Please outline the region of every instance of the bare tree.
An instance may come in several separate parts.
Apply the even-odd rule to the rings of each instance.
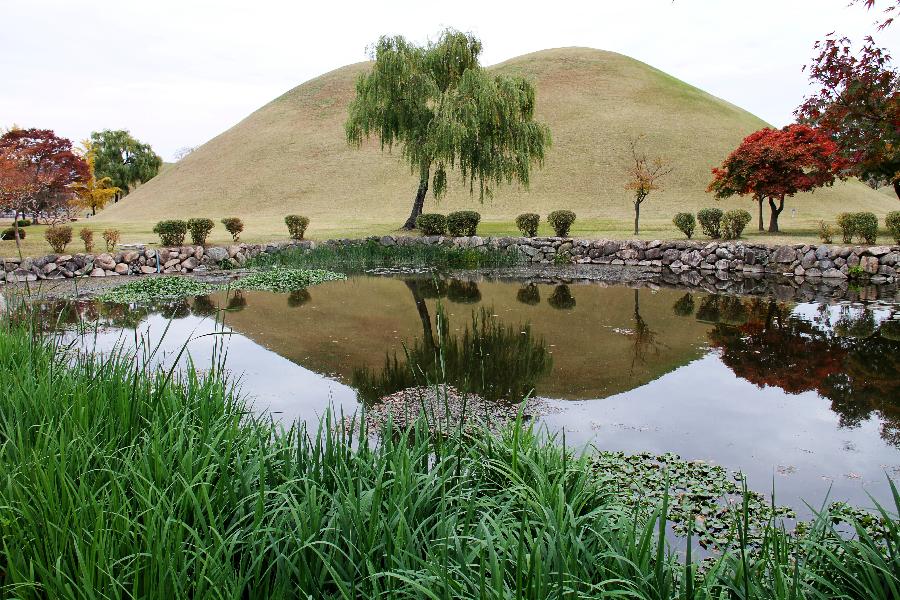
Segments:
[[[675,168],[663,157],[656,157],[651,161],[645,152],[638,149],[638,144],[645,136],[641,135],[630,140],[630,147],[632,163],[627,171],[629,180],[625,188],[634,192],[633,204],[635,209],[634,234],[639,234],[640,206],[652,191],[661,189],[660,180],[672,173]]]

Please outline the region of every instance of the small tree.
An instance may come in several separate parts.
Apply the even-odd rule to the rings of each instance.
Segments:
[[[420,47],[401,37],[382,37],[375,46],[372,69],[357,79],[355,99],[351,102],[345,127],[348,142],[359,147],[364,139],[377,135],[383,150],[400,144],[403,157],[420,179],[410,215],[403,227],[413,230],[430,186],[438,200],[447,190],[447,172],[457,168],[472,194],[477,185],[481,199],[492,196],[493,186],[516,180],[527,188],[532,165],[542,165],[545,150],[550,144],[550,134],[546,126],[534,120],[535,92],[533,84],[521,76],[490,73],[478,63],[483,44],[473,35],[446,29],[435,42]]]
[[[672,173],[673,168],[663,157],[656,157],[651,161],[645,152],[638,150],[638,143],[644,136],[639,136],[630,140],[631,164],[628,170],[629,181],[626,185],[626,189],[633,191],[634,195],[633,203],[635,212],[634,229],[634,234],[639,235],[640,207],[652,191],[660,189],[660,180]]]
[[[737,195],[753,197],[759,204],[759,227],[762,231],[762,201],[767,200],[770,207],[769,232],[779,232],[778,218],[784,208],[784,199],[799,192],[810,191],[822,186],[832,185],[836,177],[841,176],[841,170],[845,164],[839,155],[837,145],[824,134],[806,125],[794,124],[779,130],[765,128],[746,137],[736,149],[726,159],[721,167],[712,170],[714,177],[707,190],[720,199]]]
[[[95,145],[89,140],[83,141],[84,156],[88,169],[88,174],[85,180],[72,186],[75,195],[74,202],[76,206],[86,209],[90,209],[93,215],[104,208],[109,200],[113,199],[121,190],[113,185],[110,177],[97,178],[95,174],[96,150]]]
[[[237,217],[229,217],[221,220],[222,223],[227,231],[231,234],[233,241],[237,242],[244,228],[244,225],[241,219]]]

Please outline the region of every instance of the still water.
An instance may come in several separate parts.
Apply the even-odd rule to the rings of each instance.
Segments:
[[[804,511],[804,502],[819,506],[827,498],[870,507],[872,498],[891,504],[887,476],[900,479],[900,305],[884,302],[874,304],[792,303],[765,297],[746,297],[598,284],[550,285],[447,279],[360,276],[289,294],[259,292],[201,297],[147,309],[82,301],[45,307],[67,319],[102,323],[82,342],[103,352],[118,343],[129,347],[138,335],[162,342],[163,362],[172,361],[187,338],[190,357],[201,368],[210,361],[217,336],[201,336],[219,330],[214,315],[224,318],[228,366],[253,406],[282,420],[315,419],[331,404],[348,414],[399,389],[419,383],[410,363],[427,377],[436,375],[435,347],[444,349],[443,379],[502,403],[531,392],[549,408],[540,420],[553,431],[564,431],[567,444],[633,452],[675,452],[688,459],[706,460],[745,473],[752,488],[767,494],[774,487],[777,501]]]

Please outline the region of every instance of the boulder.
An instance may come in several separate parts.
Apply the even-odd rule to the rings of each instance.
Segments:
[[[383,236],[379,239],[379,243],[383,246],[392,246],[396,245],[396,241],[393,237],[389,236]]]
[[[792,246],[777,246],[772,255],[772,261],[779,263],[786,264],[792,263],[797,257],[797,252]]]
[[[22,282],[32,282],[37,280],[37,275],[28,270],[20,268],[11,272],[6,275],[6,280],[11,283]]]
[[[229,256],[228,252],[225,248],[219,247],[212,247],[205,250],[205,255],[210,258],[213,262],[220,262],[230,257]]]
[[[157,272],[156,267],[150,266],[142,266],[139,271],[143,274],[152,274]]]
[[[49,275],[58,269],[58,265],[54,262],[50,262],[43,266],[42,270],[45,275]]]
[[[834,268],[826,269],[822,274],[822,278],[839,279],[847,279],[847,276],[838,269]]]
[[[182,264],[182,268],[188,270],[192,270],[196,268],[199,264],[198,260],[194,257],[190,257],[184,260]]]
[[[859,265],[863,270],[864,272],[875,275],[878,271],[879,265],[878,259],[874,256],[861,256]]]
[[[124,263],[117,263],[114,268],[114,272],[120,275],[124,275],[129,273],[129,266]]]
[[[99,254],[94,260],[95,268],[96,266],[105,270],[110,270],[115,268],[116,262],[114,258],[110,254],[106,253]]]
[[[887,246],[872,246],[867,249],[867,253],[872,255],[878,257],[885,255],[891,252],[891,248]]]
[[[106,274],[104,270],[104,269],[98,267],[93,269],[90,273],[91,278],[92,277],[104,277]]]

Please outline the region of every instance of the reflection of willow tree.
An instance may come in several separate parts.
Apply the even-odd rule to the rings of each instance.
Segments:
[[[841,426],[853,427],[877,413],[884,421],[882,437],[892,444],[900,445],[900,343],[880,334],[880,329],[891,330],[890,322],[877,326],[872,312],[865,310],[856,316],[845,310],[833,327],[791,315],[790,307],[772,300],[763,301],[747,302],[747,320],[740,326],[718,323],[709,334],[710,343],[721,350],[721,359],[738,376],[760,387],[773,386],[792,394],[814,391],[831,402],[831,409],[839,415]]]
[[[450,324],[443,310],[439,307],[433,325],[425,297],[440,294],[442,286],[438,283],[422,280],[406,280],[406,285],[411,291],[423,328],[422,337],[406,348],[402,360],[396,353],[387,356],[382,371],[359,369],[354,372],[353,384],[365,402],[374,403],[385,396],[406,388],[437,383],[447,383],[462,391],[476,393],[489,400],[501,400],[518,401],[533,390],[537,381],[549,373],[552,367],[552,360],[545,342],[533,336],[529,326],[506,326],[492,315],[490,309],[473,310],[470,324],[461,333],[451,332]]]
[[[633,315],[634,327],[630,335],[632,339],[632,352],[631,371],[633,372],[636,364],[645,365],[649,356],[658,356],[662,344],[658,341],[656,332],[652,330],[643,318],[640,312],[640,307],[639,290],[634,288],[634,306]]]

